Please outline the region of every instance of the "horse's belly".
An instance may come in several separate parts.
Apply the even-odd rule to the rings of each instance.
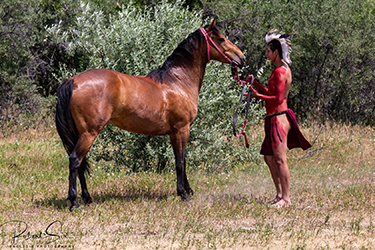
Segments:
[[[131,132],[148,135],[163,135],[170,134],[171,130],[167,122],[163,119],[158,118],[154,117],[144,117],[128,115],[120,118],[110,119],[109,123],[115,126],[128,131]]]

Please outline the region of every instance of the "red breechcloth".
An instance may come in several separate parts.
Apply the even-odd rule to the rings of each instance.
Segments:
[[[294,112],[290,109],[289,108],[286,112],[287,117],[291,125],[291,128],[288,134],[287,139],[287,145],[289,149],[297,148],[299,147],[305,150],[311,147],[311,145],[305,138],[302,134],[299,128]],[[272,124],[272,120],[270,116],[267,116],[265,122],[265,127],[264,125],[265,133],[265,138],[263,143],[261,149],[260,153],[263,155],[273,155],[272,144],[271,126],[275,126]]]

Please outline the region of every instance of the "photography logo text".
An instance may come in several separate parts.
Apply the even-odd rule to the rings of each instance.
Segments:
[[[65,249],[74,249],[74,245],[72,243],[73,237],[69,234],[63,230],[63,224],[61,221],[57,220],[47,224],[46,226],[38,229],[30,229],[28,224],[26,222],[17,220],[11,220],[13,221],[8,221],[0,225],[1,245],[16,249]]]

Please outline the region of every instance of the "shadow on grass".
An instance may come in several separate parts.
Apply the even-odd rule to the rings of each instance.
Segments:
[[[47,198],[40,200],[38,200],[34,201],[34,204],[39,207],[53,207],[58,210],[61,211],[65,210],[69,210],[69,202],[66,198],[62,199],[55,196],[53,197]]]
[[[93,193],[91,196],[93,200],[93,204],[110,203],[114,201],[124,203],[134,201],[144,201],[142,200],[151,201],[158,201],[167,200],[168,197],[175,196],[175,192],[171,190],[156,191],[148,190],[137,189],[135,190],[128,190],[120,193],[114,190],[108,191],[109,192],[104,191],[100,193]],[[70,202],[65,198],[53,196],[54,197],[48,197],[44,199],[35,201],[34,202],[35,205],[43,207],[53,207],[58,210],[69,210]],[[85,205],[80,195],[76,198],[81,207]]]
[[[250,195],[250,196],[242,194],[236,194],[230,193],[228,194],[214,195],[212,194],[205,197],[205,199],[215,203],[218,202],[240,202],[250,204],[269,204],[269,202],[266,197],[261,197]]]
[[[174,196],[175,194],[176,193],[170,190],[160,190],[156,191],[139,189],[134,189],[136,190],[128,190],[123,192],[119,192],[112,190],[112,191],[97,193],[92,194],[92,198],[94,203],[103,203],[115,200],[116,201],[125,202],[136,201],[140,201],[144,200],[149,201],[158,201],[167,200],[169,196]]]

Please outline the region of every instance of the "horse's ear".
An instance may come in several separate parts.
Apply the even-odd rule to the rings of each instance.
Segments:
[[[216,24],[216,16],[211,22],[207,28],[207,32],[209,32],[214,29],[214,28]]]

